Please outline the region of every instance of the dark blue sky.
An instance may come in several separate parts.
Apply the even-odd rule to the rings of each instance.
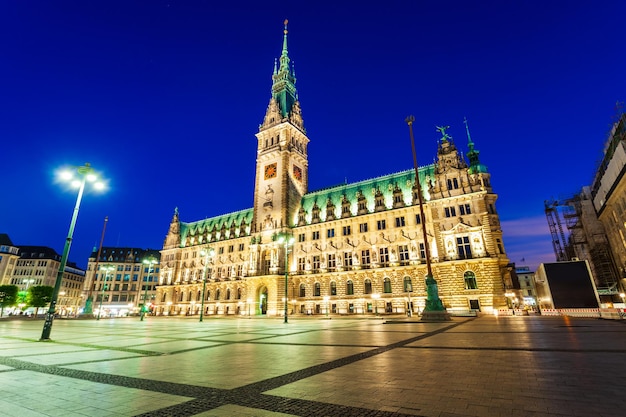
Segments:
[[[85,267],[91,248],[99,242],[104,216],[110,216],[104,245],[161,248],[175,206],[185,222],[252,207],[257,132],[269,100],[273,63],[282,47],[282,21],[289,18],[289,48],[308,134],[310,190],[379,176],[413,167],[405,116],[414,114],[419,164],[432,163],[436,153],[437,125],[451,125],[449,132],[462,150],[467,151],[463,120],[466,116],[481,160],[490,170],[505,234],[505,247],[512,261],[533,266],[554,259],[543,209],[544,199],[570,195],[591,182],[618,101],[624,101],[626,88],[623,23],[618,19],[626,14],[625,1],[578,2],[574,1],[481,2],[449,1],[327,2],[92,1],[32,1],[0,3],[0,166],[3,172],[0,202],[0,232],[8,233],[16,245],[46,245],[62,251],[76,195],[54,183],[53,171],[61,165],[90,163],[109,179],[110,190],[104,195],[85,193],[69,259]]]

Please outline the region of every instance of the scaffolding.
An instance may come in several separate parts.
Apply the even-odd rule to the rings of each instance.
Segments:
[[[600,295],[610,295],[618,293],[618,274],[614,263],[607,236],[601,224],[595,214],[588,190],[584,190],[581,193],[567,199],[555,200],[545,200],[545,210],[557,262],[573,260],[588,260]],[[566,237],[563,223],[567,229],[568,233]]]
[[[558,210],[559,204],[555,199],[544,201],[545,207],[545,212],[552,239],[552,243],[557,262],[570,260],[564,249],[565,237]]]

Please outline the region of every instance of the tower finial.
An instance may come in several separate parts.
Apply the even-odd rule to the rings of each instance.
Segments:
[[[284,36],[282,53],[281,55],[286,57],[288,53],[287,42],[287,37],[288,31],[287,27],[288,21],[286,18],[284,21]],[[282,61],[281,64],[282,66]]]
[[[469,131],[468,122],[466,117],[464,117],[464,119],[463,123],[465,124],[467,136],[468,138],[468,147],[472,150],[474,145],[472,141],[471,136]]]

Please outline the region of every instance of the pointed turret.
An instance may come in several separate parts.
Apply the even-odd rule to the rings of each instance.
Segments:
[[[288,20],[284,20],[284,30],[283,45],[281,55],[279,59],[279,64],[278,71],[275,70],[273,75],[272,96],[277,102],[280,109],[281,117],[286,117],[291,113],[293,105],[297,102],[297,91],[295,86],[296,80],[288,53],[287,35],[288,33],[287,26]]]
[[[468,158],[469,158],[470,166],[468,170],[469,174],[483,173],[487,173],[488,171],[486,166],[480,163],[479,158],[479,154],[480,152],[474,149],[474,144],[471,138],[469,130],[468,123],[466,118],[464,118],[464,122],[468,139],[468,148],[469,150],[467,154]]]
[[[170,223],[170,226],[164,242],[163,249],[169,249],[177,247],[180,245],[180,223],[178,210],[177,206],[174,211],[174,214]]]

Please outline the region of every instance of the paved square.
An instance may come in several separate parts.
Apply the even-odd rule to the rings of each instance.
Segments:
[[[97,320],[54,320],[51,342],[39,342],[43,321],[28,319],[0,319],[0,416],[265,416],[421,416],[436,417],[493,416],[626,416],[626,322],[562,317],[487,317],[455,318],[452,322],[428,323],[368,318],[295,318],[285,325],[280,318],[216,319],[149,317],[143,322],[136,318]]]

